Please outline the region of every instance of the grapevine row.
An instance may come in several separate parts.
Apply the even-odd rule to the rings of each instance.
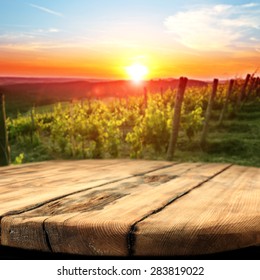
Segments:
[[[76,159],[128,157],[135,158],[152,157],[159,158],[162,154],[165,159],[172,131],[174,111],[176,107],[176,97],[178,90],[169,89],[164,92],[150,94],[146,88],[143,96],[117,99],[108,102],[100,100],[87,100],[79,102],[60,104],[56,104],[48,112],[42,113],[37,112],[37,108],[33,108],[27,115],[19,115],[15,118],[8,118],[6,123],[9,141],[11,146],[18,142],[22,150],[13,161],[22,162],[23,158],[23,148],[28,147],[36,148],[40,145],[53,158],[72,158]],[[212,92],[212,85],[210,84],[206,87],[186,88],[180,112],[180,136],[191,142],[205,129],[205,125],[209,120],[205,119],[208,113],[210,102],[209,96]],[[221,110],[220,125],[231,114],[235,114],[245,102],[259,98],[259,78],[250,77],[245,80],[237,80],[230,83],[216,84],[216,91],[212,105],[213,109]],[[205,145],[207,135],[204,135],[201,144]]]

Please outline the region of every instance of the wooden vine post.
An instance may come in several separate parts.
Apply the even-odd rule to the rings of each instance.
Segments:
[[[5,98],[3,94],[0,94],[0,166],[6,166],[10,164],[10,154],[9,150],[8,139],[6,123],[5,103]]]
[[[246,89],[250,79],[251,75],[249,74],[247,74],[245,81],[239,94],[238,95],[237,99],[236,110],[240,110],[239,109],[241,105],[241,103],[244,99],[246,95]]]
[[[214,79],[213,84],[212,91],[209,97],[209,100],[206,112],[204,124],[201,137],[201,148],[204,149],[205,147],[208,131],[209,127],[209,123],[211,115],[213,105],[214,101],[214,99],[216,95],[218,84],[218,79]]]
[[[167,152],[167,160],[172,160],[175,150],[177,142],[181,115],[181,109],[185,91],[187,85],[188,79],[185,77],[181,77],[179,81],[178,91],[176,96],[174,109],[174,113],[172,123],[172,129],[171,131],[169,144]]]
[[[229,83],[228,91],[227,92],[226,99],[224,103],[223,108],[220,115],[219,121],[219,125],[221,125],[223,122],[223,120],[227,110],[229,100],[232,93],[233,88],[234,84],[234,79],[231,79]]]

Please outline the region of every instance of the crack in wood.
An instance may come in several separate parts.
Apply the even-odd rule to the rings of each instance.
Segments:
[[[43,221],[42,226],[42,227],[45,239],[46,244],[50,252],[53,252],[51,244],[48,233],[45,226],[45,222],[47,219],[47,218]]]
[[[10,211],[6,213],[5,213],[3,217],[9,216],[22,214],[27,212],[30,211],[35,210],[45,205],[46,204],[51,203],[70,196],[73,195],[81,193],[89,190],[96,189],[100,188],[104,186],[122,181],[136,177],[143,176],[150,173],[176,165],[176,163],[174,163],[167,165],[163,166],[147,171],[143,173],[134,174],[130,176],[126,176],[126,177],[114,180],[92,187],[83,189],[53,198],[36,204],[32,206],[25,208],[24,208],[21,210]]]
[[[148,176],[150,175],[144,176],[142,177],[142,181],[145,183],[150,183],[148,184],[154,185],[156,186],[169,181],[175,179],[179,177],[178,175],[168,176],[170,175],[166,175],[162,174],[164,175],[156,175]]]
[[[129,232],[127,236],[127,240],[128,256],[133,256],[135,251],[134,249],[135,245],[136,237],[137,226],[138,224],[151,216],[156,214],[160,212],[175,201],[186,195],[192,191],[200,187],[209,181],[225,171],[230,168],[234,164],[229,165],[213,175],[209,177],[205,180],[198,184],[192,188],[184,192],[182,192],[175,196],[166,203],[166,204],[159,208],[152,211],[134,223],[130,228]]]
[[[54,201],[55,202],[48,203],[39,208],[39,215],[44,215],[49,216],[70,213],[88,212],[93,211],[99,211],[103,209],[109,204],[115,203],[119,199],[128,195],[128,193],[123,193],[118,191],[118,189],[114,188],[115,189],[107,190],[104,192],[94,191],[80,197],[69,196],[69,197]],[[37,215],[37,208],[32,215]]]
[[[21,210],[10,211],[4,214],[4,217],[16,215],[23,214],[29,211],[35,210],[49,203],[55,202],[67,197],[84,192],[90,190],[100,188],[104,186],[122,181],[128,179],[133,178],[135,175],[131,176],[130,176],[123,178],[122,178],[105,183],[102,184],[97,186],[79,190],[79,191],[72,192],[64,195],[55,197],[56,198],[51,199],[41,202],[29,207],[25,208]]]
[[[120,182],[129,179],[137,177],[141,177],[152,172],[171,167],[177,163],[172,163],[165,166],[156,167],[143,173],[133,174],[124,177],[119,179],[112,180],[108,182],[92,187],[86,188],[63,195],[58,196],[54,198],[37,203],[28,207],[25,207],[21,209],[17,210],[10,211],[3,214],[0,218],[0,248],[1,246],[1,236],[2,232],[1,225],[2,218],[16,215],[25,214],[31,211],[36,210],[40,208],[45,206],[50,203],[56,204],[59,203],[59,200],[78,194],[85,192],[86,191],[95,190],[99,191],[97,189],[107,185]],[[120,193],[108,194],[104,196],[104,192],[102,197],[97,198],[97,204],[90,207],[89,211],[93,210],[102,209],[106,203],[110,203],[117,200],[124,196],[128,195],[127,189],[136,187],[138,184],[132,184],[128,186],[124,186],[124,192]],[[43,237],[45,241],[46,246],[50,252],[53,252],[51,242],[48,233],[46,229],[46,222],[48,218],[46,218],[42,224]],[[85,205],[82,205],[82,211],[86,211]]]

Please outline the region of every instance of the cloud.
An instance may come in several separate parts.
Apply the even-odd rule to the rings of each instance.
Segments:
[[[204,51],[224,50],[229,51],[235,48],[240,48],[240,44],[243,43],[243,48],[246,42],[246,47],[256,49],[255,41],[250,40],[251,37],[259,38],[260,30],[260,4],[254,3],[249,3],[242,5],[213,5],[201,6],[183,11],[177,13],[165,19],[164,24],[167,29],[180,43],[189,48]]]
[[[60,30],[56,28],[50,28],[49,27],[48,32],[53,33],[58,33]]]
[[[47,13],[50,14],[60,17],[63,17],[63,14],[52,10],[45,7],[40,6],[33,4],[30,3],[29,5],[32,7]]]
[[[25,32],[7,32],[0,34],[0,49],[5,49],[25,51],[30,50],[44,49],[61,47],[63,42],[59,42],[59,37],[56,35],[62,31],[56,28],[52,27],[47,29],[38,29]]]
[[[248,8],[260,6],[259,5],[258,3],[249,3],[247,4],[243,4],[242,7]]]
[[[47,29],[41,29],[33,30],[29,32],[7,32],[3,34],[0,34],[0,51],[7,50],[14,52],[41,51],[39,52],[60,49],[69,49],[82,48],[94,51],[97,51],[97,48],[95,44],[95,39],[82,36],[70,36],[70,33],[66,33],[69,36],[63,37],[56,35],[60,33],[64,33],[62,30],[52,27]]]
[[[51,28],[47,29],[40,29],[36,30],[36,33],[42,34],[46,33],[44,34],[52,33],[56,33],[60,32],[60,30],[56,28]]]

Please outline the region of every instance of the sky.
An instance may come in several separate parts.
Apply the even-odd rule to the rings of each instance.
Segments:
[[[109,78],[128,79],[126,68],[133,64],[138,63],[148,68],[147,79],[186,76],[190,78],[219,78],[240,77],[260,69],[260,0],[237,1],[229,0],[224,1],[162,0],[25,0],[0,0],[0,76],[69,76],[95,78]]]

